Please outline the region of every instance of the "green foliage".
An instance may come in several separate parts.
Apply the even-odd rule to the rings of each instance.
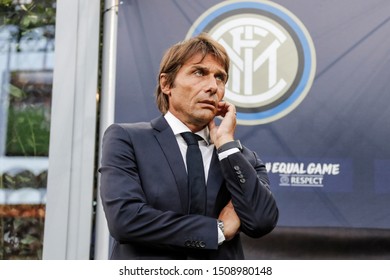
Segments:
[[[0,178],[0,189],[4,188],[14,190],[22,188],[33,188],[31,189],[46,188],[47,186],[47,171],[42,172],[38,175],[36,175],[30,171],[24,170],[16,174],[4,172]]]
[[[9,217],[0,219],[0,232],[2,232],[0,247],[0,259],[28,259],[37,260],[42,259],[43,231],[44,233],[44,218],[37,218],[29,217],[23,218]]]
[[[12,0],[0,0],[0,27],[4,25],[12,25],[17,26],[18,31],[12,34],[13,39],[18,43],[19,43],[23,35],[35,28],[45,26],[51,26],[55,25],[56,7],[56,0],[31,0],[31,2],[27,4],[14,4]],[[54,34],[48,33],[43,35],[49,38],[54,36]],[[17,49],[19,52],[19,47]]]
[[[49,126],[49,122],[45,118],[45,109],[41,106],[30,105],[23,109],[19,108],[10,107],[8,121],[6,153],[9,156],[48,156],[49,140],[50,135]]]
[[[26,94],[25,89],[10,83],[8,88],[10,104],[8,112],[6,155],[33,156],[48,156],[49,138],[50,105],[25,100],[31,98],[31,92]],[[0,259],[42,259],[42,253],[44,225],[44,206],[24,205],[15,206],[0,205]],[[17,42],[17,51],[20,51],[18,44],[23,36],[34,28],[55,25],[56,5],[56,0],[36,0],[26,1],[0,0],[0,28],[6,25],[14,25],[15,33],[11,34],[13,42]],[[36,178],[28,173],[22,173],[15,176],[8,174],[0,174],[0,188],[16,189],[23,187],[33,187],[40,188],[46,186],[47,172]],[[44,36],[48,38],[54,38],[53,32],[45,32]]]
[[[17,87],[11,84],[9,84],[9,97],[15,100],[21,100],[25,98],[26,98],[26,93],[24,91]]]
[[[19,27],[22,32],[37,27],[48,25],[55,25],[55,1],[51,0],[34,0],[27,4],[13,4],[14,0],[0,0],[0,25],[15,25]]]

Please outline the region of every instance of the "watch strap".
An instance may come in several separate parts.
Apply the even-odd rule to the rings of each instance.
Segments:
[[[242,150],[242,146],[240,141],[239,140],[236,140],[225,143],[217,149],[218,154],[219,153],[221,153],[233,148],[238,148],[241,152]]]
[[[218,219],[217,222],[219,228],[222,232],[224,235],[224,225],[223,221],[222,221]]]

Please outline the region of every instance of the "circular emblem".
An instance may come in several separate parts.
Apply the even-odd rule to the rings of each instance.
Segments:
[[[289,181],[289,177],[286,175],[282,175],[280,178],[280,184],[283,185],[288,185],[290,180]]]
[[[186,38],[192,37],[204,32],[208,34],[224,46],[232,60],[229,72],[229,79],[225,91],[225,99],[235,105],[237,110],[237,123],[245,125],[254,125],[268,123],[279,119],[285,116],[297,107],[307,95],[314,79],[316,64],[314,45],[308,32],[299,19],[284,7],[269,1],[253,1],[235,0],[225,1],[210,8],[197,19],[188,32]]]

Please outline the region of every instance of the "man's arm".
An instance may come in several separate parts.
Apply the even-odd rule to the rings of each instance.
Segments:
[[[232,203],[232,201],[229,201],[229,202],[222,210],[219,215],[218,219],[222,221],[224,229],[223,232],[226,241],[227,240],[228,241],[235,237],[238,232],[239,232],[240,228],[241,222],[236,212]]]
[[[199,215],[184,215],[177,212],[155,209],[150,205],[142,185],[132,141],[126,131],[120,125],[112,125],[107,130],[104,136],[103,143],[102,163],[100,168],[101,178],[101,197],[111,235],[119,242],[123,243],[132,242],[146,242],[150,245],[161,246],[173,246],[187,248],[214,249],[218,248],[216,219]],[[155,182],[155,189],[164,188],[162,180]],[[146,143],[146,149],[150,149]],[[168,207],[171,202],[167,202]]]
[[[254,152],[250,151],[244,147],[243,151],[235,153],[221,160],[221,166],[224,177],[227,182],[227,187],[232,197],[232,202],[235,211],[240,219],[241,225],[240,230],[249,236],[257,238],[269,233],[276,226],[279,212],[274,198],[269,187],[269,180],[265,166]]]
[[[222,170],[224,177],[227,182],[227,187],[232,197],[232,201],[235,212],[230,215],[225,215],[229,223],[237,224],[235,214],[239,217],[241,226],[239,230],[252,237],[260,237],[270,232],[276,225],[278,218],[278,209],[274,198],[269,188],[269,180],[265,166],[257,156],[257,155],[244,147],[242,151],[234,148],[234,152],[220,160]],[[209,124],[210,136],[217,150],[222,147],[228,145],[234,141],[234,135],[236,127],[236,110],[234,105],[227,102],[223,101],[219,103],[219,115],[224,118],[218,127],[213,120]]]

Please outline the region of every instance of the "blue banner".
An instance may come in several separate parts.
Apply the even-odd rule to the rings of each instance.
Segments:
[[[381,0],[347,0],[335,3],[330,1],[284,0],[273,1],[159,0],[124,0],[119,7],[115,122],[149,121],[160,114],[155,104],[154,96],[160,60],[166,49],[177,42],[205,31],[226,47],[232,60],[225,98],[236,105],[238,121],[236,136],[245,145],[254,150],[267,165],[272,185],[280,210],[279,226],[304,226],[374,228],[390,228],[390,81],[389,77],[390,61],[390,2]]]

